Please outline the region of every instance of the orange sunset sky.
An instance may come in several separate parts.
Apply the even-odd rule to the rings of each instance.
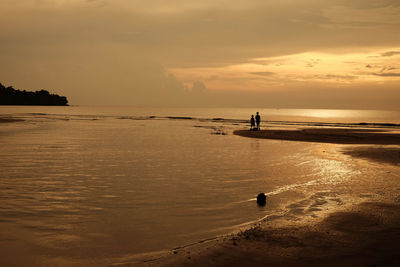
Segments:
[[[146,0],[0,0],[0,82],[7,86],[11,85],[18,89],[38,90],[43,88],[68,97],[70,104],[89,105],[182,106],[259,107],[400,109],[400,95],[400,0],[394,0],[278,0],[249,1],[241,0],[196,0]]]

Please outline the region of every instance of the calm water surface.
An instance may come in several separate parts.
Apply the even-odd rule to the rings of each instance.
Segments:
[[[287,201],[286,193],[294,186],[317,183],[336,183],[353,171],[341,163],[315,157],[316,144],[266,140],[248,139],[232,135],[233,130],[249,126],[244,122],[255,110],[245,109],[143,109],[124,107],[0,107],[0,115],[24,120],[0,125],[0,245],[2,257],[17,257],[23,251],[24,263],[37,264],[56,263],[92,264],[98,262],[113,262],[127,255],[169,249],[233,231],[242,225],[278,211],[281,203]],[[264,120],[275,122],[382,123],[399,123],[399,112],[386,111],[302,110],[266,110],[259,110]],[[270,201],[266,207],[257,207],[254,198],[259,192],[266,192]]]

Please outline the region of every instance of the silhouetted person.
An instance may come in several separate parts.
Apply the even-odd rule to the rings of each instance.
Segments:
[[[257,130],[260,130],[260,117],[259,112],[257,112],[255,118],[257,126]]]
[[[255,120],[254,115],[251,115],[251,121],[250,119],[251,126],[250,130],[254,130],[255,128]]]

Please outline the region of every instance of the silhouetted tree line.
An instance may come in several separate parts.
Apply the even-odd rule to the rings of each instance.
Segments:
[[[23,91],[15,89],[11,86],[7,87],[0,83],[0,105],[39,105],[64,106],[68,105],[68,99],[64,96],[60,96],[56,94],[50,94],[47,90],[42,90],[33,92],[24,90]]]

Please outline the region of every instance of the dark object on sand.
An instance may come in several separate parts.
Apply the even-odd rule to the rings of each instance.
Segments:
[[[264,193],[260,193],[259,195],[258,193],[257,200],[257,204],[263,206],[266,204],[266,195]]]

